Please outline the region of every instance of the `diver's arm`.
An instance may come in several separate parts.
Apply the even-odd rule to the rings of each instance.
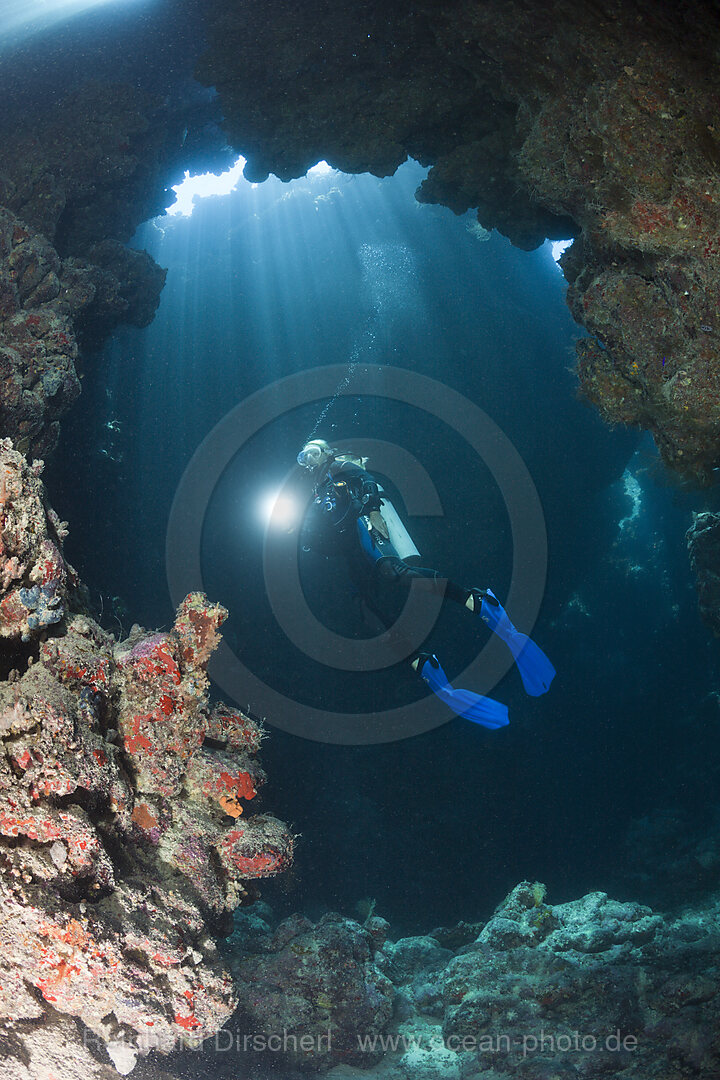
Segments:
[[[338,525],[354,521],[361,516],[379,508],[381,504],[380,488],[373,476],[364,469],[352,462],[345,461],[331,468],[329,478],[338,493],[347,499],[347,506]]]

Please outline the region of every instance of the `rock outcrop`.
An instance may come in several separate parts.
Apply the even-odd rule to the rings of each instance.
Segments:
[[[5,442],[0,452],[4,501],[2,631],[14,667],[0,687],[0,1012],[4,1035],[0,1050],[3,1075],[33,1080],[44,1074],[106,1076],[102,1059],[127,1073],[139,1055],[154,1049],[166,1053],[185,1040],[197,1041],[217,1031],[233,1012],[238,996],[211,935],[227,933],[229,913],[248,896],[247,882],[276,873],[291,862],[293,840],[286,827],[270,815],[250,812],[265,777],[255,758],[263,734],[257,724],[236,710],[208,704],[205,668],[226,612],[197,593],[186,598],[169,633],[148,633],[137,627],[119,644],[87,616],[70,611],[69,570],[62,557],[63,526],[45,504],[38,472]]]
[[[58,624],[65,617],[69,594],[79,586],[73,569],[64,561],[62,543],[67,533],[67,526],[47,503],[41,478],[43,462],[37,459],[31,464],[14,448],[9,438],[0,442],[0,638],[7,647],[1,652],[3,673],[7,678],[15,655],[25,653],[47,628]]]
[[[375,960],[395,984],[395,1016],[384,1044],[391,1049],[381,1063],[363,1075],[369,1080],[459,1080],[471,1077],[521,1077],[527,1080],[597,1076],[658,1078],[672,1075],[677,1080],[716,1075],[720,1066],[720,997],[713,973],[720,951],[720,925],[717,904],[670,920],[634,903],[619,903],[598,892],[561,905],[547,905],[544,886],[524,882],[516,887],[483,928],[477,939],[451,953],[426,938],[407,938],[385,947]],[[327,1073],[329,1080],[350,1080],[361,1075],[341,1065]]]
[[[708,626],[712,629],[716,636],[720,636],[720,514],[706,512],[695,514],[693,524],[686,534],[691,567],[697,579],[698,601],[701,615]]]
[[[364,1070],[384,1056],[379,1037],[385,1032],[392,1015],[394,992],[392,982],[377,966],[373,958],[382,940],[376,935],[382,920],[371,927],[329,912],[315,924],[299,914],[282,921],[271,935],[265,937],[261,926],[245,937],[246,952],[241,946],[228,953],[239,996],[238,1010],[227,1028],[234,1045],[248,1050],[242,1059],[246,1064],[261,1049],[271,1050],[273,1059],[288,1068],[326,1070],[340,1061]],[[259,931],[262,940],[259,951],[253,943]]]
[[[183,1040],[196,1042],[218,1030],[236,1007],[235,985],[217,955],[216,938],[228,930],[229,913],[247,898],[249,881],[276,873],[291,861],[293,840],[283,823],[254,809],[265,775],[255,759],[263,732],[238,711],[208,703],[205,667],[226,612],[199,595],[188,597],[169,633],[148,633],[137,627],[119,644],[83,612],[82,587],[62,551],[67,528],[46,501],[39,459],[57,444],[60,418],[80,393],[81,363],[121,321],[145,327],[155,311],[166,274],[148,255],[125,246],[140,222],[162,211],[174,196],[167,188],[195,158],[216,166],[230,157],[217,128],[205,127],[208,110],[187,110],[129,88],[93,85],[4,130],[0,191],[0,672],[0,1019],[3,1027],[0,1064],[10,1078],[105,1076],[128,1072],[151,1049],[166,1053]],[[192,152],[184,143],[193,122]]]
[[[124,246],[142,221],[163,211],[175,198],[168,185],[194,157],[216,166],[228,160],[228,151],[218,152],[219,132],[210,128],[204,139],[193,139],[194,152],[184,149],[189,120],[184,112],[127,87],[91,85],[50,108],[44,115],[18,123],[3,136],[3,161],[0,170],[0,433],[13,439],[20,450],[34,457],[51,453],[59,435],[59,420],[80,394],[79,345],[87,351],[96,348],[120,322],[144,327],[153,319],[166,274],[147,254]],[[195,111],[197,125],[204,117]]]

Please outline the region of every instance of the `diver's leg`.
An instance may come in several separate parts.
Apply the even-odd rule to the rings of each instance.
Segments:
[[[411,565],[395,556],[387,556],[378,560],[375,566],[375,576],[378,581],[393,584],[403,583],[408,585],[413,581],[434,595],[440,595],[445,599],[463,606],[468,606],[473,594],[472,590],[467,589],[440,574],[440,572],[434,569]]]
[[[402,590],[395,591],[388,588],[384,576],[376,574],[378,562],[370,564],[368,558],[348,558],[347,568],[361,606],[364,626],[371,636],[378,637],[384,633],[388,634],[389,646],[395,655],[405,660],[417,654],[418,643],[407,639],[399,632],[397,626],[406,598]]]
[[[443,595],[444,599],[465,607],[472,612],[480,612],[482,601],[486,600],[489,605],[497,605],[498,602],[491,591],[477,588],[469,589],[441,575],[437,570],[413,565],[393,556],[387,556],[379,559],[375,565],[375,574],[377,578],[393,582],[408,582],[414,580],[426,586],[431,593]]]
[[[515,628],[504,609],[492,591],[475,589],[473,593],[473,610],[477,612],[490,629],[504,641],[513,655],[527,693],[533,696],[539,696],[547,691],[556,673],[555,668],[541,649],[526,635]]]
[[[482,600],[486,600],[489,605],[496,606],[498,602],[493,593],[489,590],[475,588],[468,591],[467,599],[464,602],[466,607],[472,612],[481,613]]]
[[[413,581],[446,600],[460,604],[479,616],[509,647],[515,659],[526,691],[534,697],[546,692],[555,675],[554,667],[545,655],[534,642],[515,629],[493,591],[476,588],[469,590],[444,577],[436,570],[410,565],[396,556],[380,557],[375,564],[373,577],[377,583],[404,584],[409,585]]]
[[[426,653],[420,653],[412,662],[412,666],[421,676],[423,680],[433,693],[457,715],[487,728],[496,729],[507,725],[509,721],[508,710],[506,706],[490,698],[479,695],[471,691],[452,687],[436,656]]]

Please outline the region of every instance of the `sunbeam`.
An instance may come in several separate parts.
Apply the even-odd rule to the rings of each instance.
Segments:
[[[142,0],[5,0],[0,6],[0,48],[7,43],[12,43],[31,34],[42,31],[71,18],[104,7],[138,4]]]

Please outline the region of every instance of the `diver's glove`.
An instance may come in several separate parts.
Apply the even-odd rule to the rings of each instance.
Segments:
[[[425,653],[420,653],[413,665],[434,694],[447,705],[457,715],[490,729],[495,729],[505,726],[509,723],[508,710],[506,706],[494,700],[463,689],[455,689],[451,686],[436,656]]]
[[[554,667],[541,649],[526,635],[517,630],[512,623],[494,593],[490,590],[474,589],[475,609],[483,620],[507,645],[513,655],[526,691],[530,696],[540,696],[548,690],[556,672]]]
[[[361,502],[362,506],[362,513],[367,514],[381,509],[382,502],[378,485],[375,481],[367,479],[363,481]]]

